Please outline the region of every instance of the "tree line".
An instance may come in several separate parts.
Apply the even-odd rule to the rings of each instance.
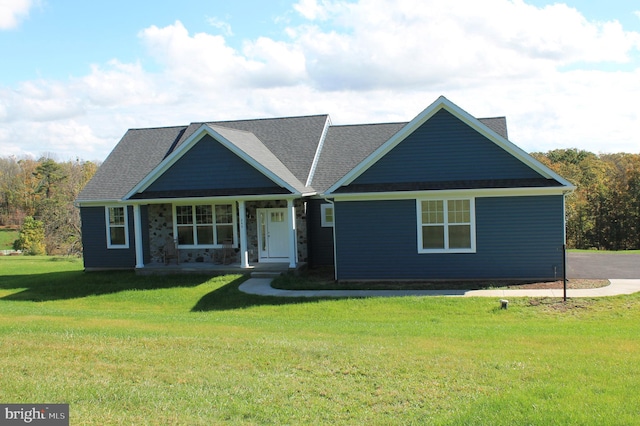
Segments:
[[[640,154],[617,153],[613,154],[595,154],[587,151],[575,149],[560,149],[542,153],[534,153],[533,156],[575,185],[577,189],[566,198],[567,231],[567,244],[568,248],[588,249],[621,250],[640,249]]]
[[[576,149],[560,149],[542,153],[533,153],[534,157],[574,184],[578,188],[566,197],[567,235],[568,248],[615,250],[640,249],[640,154],[598,154]],[[94,162],[78,160],[59,162],[45,156],[37,160],[29,158],[0,157],[0,226],[22,228],[21,239],[16,245],[29,245],[32,252],[51,254],[81,254],[81,239],[79,210],[73,203],[79,193],[100,166]],[[42,239],[40,245],[33,245],[32,239]]]
[[[0,226],[21,229],[20,237],[13,247],[34,254],[80,254],[82,250],[79,209],[74,206],[74,201],[81,190],[95,173],[99,165],[93,162],[80,160],[59,162],[47,157],[36,159],[30,158],[0,157]]]

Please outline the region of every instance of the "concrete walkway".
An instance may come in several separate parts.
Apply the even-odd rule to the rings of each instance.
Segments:
[[[471,297],[497,297],[501,298],[514,297],[552,297],[563,298],[563,289],[533,289],[511,290],[287,290],[275,289],[271,287],[272,278],[251,278],[239,286],[239,289],[245,293],[264,296],[291,297],[326,297],[330,298],[343,297],[351,297],[355,298],[366,297],[391,297],[414,296],[448,296]],[[567,297],[572,298],[610,296],[640,292],[640,279],[611,279],[609,286],[591,289],[567,289]]]

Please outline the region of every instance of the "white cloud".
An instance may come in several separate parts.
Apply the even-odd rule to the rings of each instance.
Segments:
[[[86,75],[66,81],[29,81],[12,88],[0,88],[0,153],[56,151],[63,158],[103,159],[128,128],[186,124],[193,121],[330,113],[334,123],[408,121],[442,94],[473,115],[481,117],[507,115],[511,139],[527,151],[543,151],[563,147],[576,147],[597,152],[640,152],[637,134],[640,122],[636,99],[640,99],[640,63],[636,63],[640,46],[640,33],[625,30],[619,22],[590,22],[577,11],[560,3],[540,9],[519,0],[500,0],[443,2],[432,0],[362,0],[357,2],[302,0],[294,7],[306,20],[304,25],[287,28],[288,40],[263,37],[244,41],[240,50],[229,46],[224,34],[190,33],[180,21],[164,27],[151,26],[139,32],[139,39],[161,68],[153,73],[144,68],[146,57],[135,63],[123,63],[117,59],[91,66]],[[613,71],[619,63],[626,63],[621,71]]]
[[[141,38],[157,61],[165,65],[166,71],[176,81],[180,81],[184,89],[200,93],[201,89],[214,90],[219,89],[289,85],[304,78],[304,58],[295,46],[262,37],[253,42],[246,42],[242,52],[235,50],[227,45],[224,37],[201,33],[191,36],[181,22],[177,21],[172,25],[161,28],[151,26],[140,33]]]
[[[325,1],[324,6],[318,5],[317,0],[300,0],[298,3],[293,5],[294,9],[299,13],[305,18],[309,20],[322,19],[326,18],[325,9],[326,11],[326,3]]]
[[[61,83],[41,80],[23,82],[14,89],[0,89],[0,122],[41,122],[67,118],[78,114],[82,108],[78,100],[70,94],[69,87]]]
[[[32,0],[0,0],[0,30],[6,30],[16,28],[19,24],[21,20],[27,17],[33,4]]]
[[[73,82],[75,91],[88,99],[90,105],[94,107],[124,106],[167,101],[164,94],[157,90],[157,86],[154,82],[154,78],[143,70],[140,63],[130,64],[124,64],[116,60],[111,60],[105,68],[98,65],[92,65],[90,74]]]
[[[362,90],[378,87],[425,86],[444,81],[462,85],[475,84],[487,78],[518,78],[541,74],[557,67],[582,62],[629,62],[631,51],[640,47],[640,34],[624,31],[618,22],[597,23],[588,21],[577,11],[562,4],[558,4],[540,9],[518,0],[511,1],[503,0],[441,2],[437,0],[362,0],[357,3],[332,3],[312,4],[321,10],[315,14],[327,14],[344,27],[341,31],[313,26],[295,30],[298,41],[307,58],[308,72],[316,85],[329,89],[348,88]]]
[[[211,26],[220,30],[221,30],[222,34],[223,35],[228,37],[234,35],[230,24],[218,18],[214,17],[211,17],[207,19],[207,21]]]

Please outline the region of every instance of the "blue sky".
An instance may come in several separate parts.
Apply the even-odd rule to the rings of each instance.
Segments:
[[[102,161],[128,128],[185,124],[194,121],[329,113],[334,123],[408,121],[442,94],[477,117],[507,115],[511,140],[528,152],[573,147],[598,152],[640,152],[640,3],[621,0],[602,2],[582,0],[455,0],[375,0],[221,1],[183,0],[179,2],[122,1],[0,0],[0,57],[5,58],[0,73],[0,155],[30,156],[55,155],[60,159],[77,158]]]

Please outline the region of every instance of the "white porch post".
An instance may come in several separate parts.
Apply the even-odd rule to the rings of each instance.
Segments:
[[[134,227],[135,243],[136,269],[144,268],[143,243],[142,231],[141,212],[141,207],[138,203],[133,205],[134,215]]]
[[[241,268],[249,268],[248,253],[247,237],[246,220],[246,205],[244,200],[238,202],[239,204],[240,245],[241,261]]]
[[[288,222],[289,236],[289,268],[295,268],[297,264],[297,245],[296,230],[295,221],[296,217],[295,210],[292,199],[287,199]]]

